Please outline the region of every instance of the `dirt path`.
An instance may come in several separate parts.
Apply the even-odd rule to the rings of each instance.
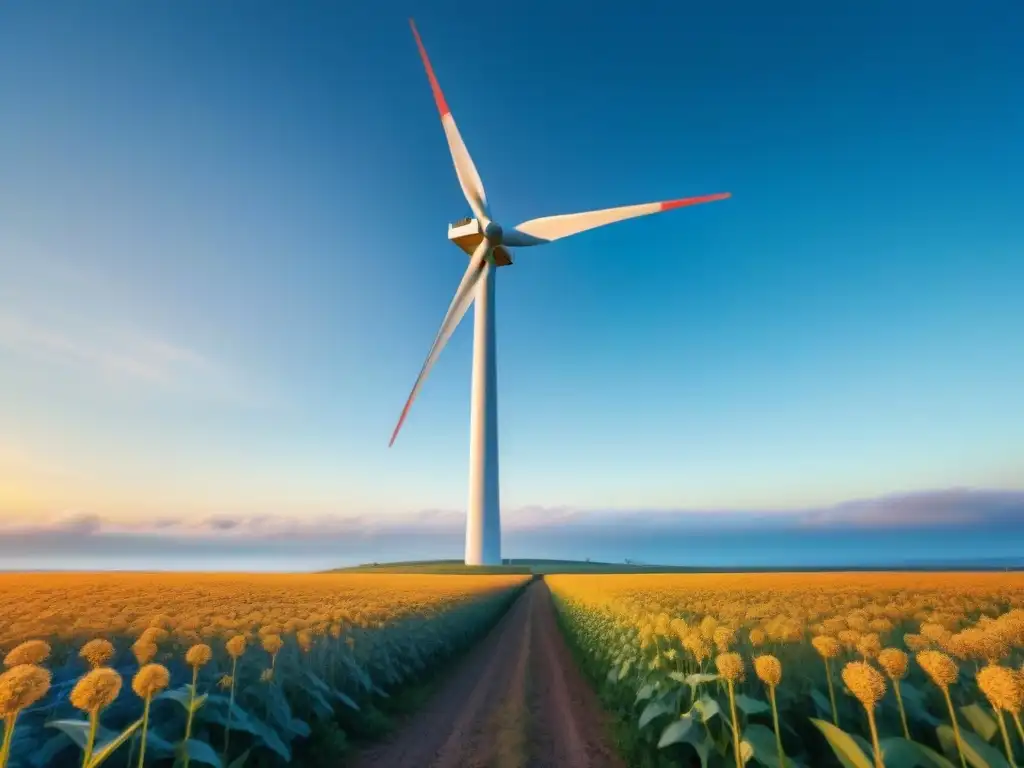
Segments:
[[[599,703],[579,671],[556,624],[554,609],[547,585],[540,581],[531,584],[497,625],[463,660],[443,689],[388,742],[365,752],[354,763],[360,768],[613,768],[624,765],[606,742],[603,717]]]

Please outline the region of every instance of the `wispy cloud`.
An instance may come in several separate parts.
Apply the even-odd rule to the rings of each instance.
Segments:
[[[69,368],[79,374],[122,385],[142,385],[162,391],[213,397],[247,405],[266,405],[270,400],[260,395],[235,371],[192,348],[135,328],[101,325],[54,311],[44,315],[0,311],[0,347],[26,360]]]
[[[87,366],[103,374],[129,377],[164,384],[172,384],[181,380],[207,374],[212,367],[211,363],[195,351],[131,331],[112,329],[75,330],[66,326],[58,329],[11,313],[0,313],[0,345],[25,356],[61,363]]]
[[[508,546],[554,556],[601,551],[619,558],[646,551],[677,552],[692,558],[693,542],[737,541],[744,536],[752,546],[769,539],[778,542],[822,535],[882,542],[921,540],[914,532],[942,532],[957,539],[959,530],[991,539],[997,529],[1008,542],[1024,539],[1024,491],[963,490],[922,492],[849,502],[819,510],[779,511],[593,510],[536,506],[503,510],[503,526]],[[428,510],[401,516],[359,515],[327,515],[306,519],[280,515],[237,515],[225,513],[198,519],[168,517],[138,522],[118,521],[79,511],[68,511],[48,519],[0,524],[0,558],[99,557],[113,568],[126,557],[159,560],[176,556],[212,560],[231,556],[311,558],[318,563],[383,560],[389,552],[426,557],[457,556],[461,549],[466,516],[458,510]]]

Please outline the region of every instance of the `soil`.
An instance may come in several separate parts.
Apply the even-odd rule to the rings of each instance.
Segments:
[[[492,631],[454,668],[453,673],[422,710],[409,719],[388,742],[364,751],[353,763],[359,768],[616,768],[625,766],[607,740],[607,721],[597,699],[578,668],[557,625],[550,592],[543,580],[530,584]]]

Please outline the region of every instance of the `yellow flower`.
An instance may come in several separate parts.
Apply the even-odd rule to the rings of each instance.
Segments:
[[[837,657],[841,653],[841,648],[839,644],[833,637],[826,635],[819,635],[812,639],[811,644],[815,649],[823,658],[828,659]]]
[[[245,635],[235,635],[226,642],[226,649],[228,653],[232,658],[236,659],[242,655],[246,648],[247,641]]]
[[[45,695],[50,688],[51,674],[47,669],[31,664],[19,664],[11,667],[0,675],[0,719],[7,719],[35,703]]]
[[[93,668],[97,668],[106,665],[114,655],[114,645],[108,640],[100,638],[88,642],[80,649],[79,656],[88,661]]]
[[[307,652],[312,648],[313,642],[313,635],[307,630],[300,630],[296,635],[296,639],[302,651]]]
[[[212,658],[212,651],[209,645],[200,643],[190,647],[186,653],[185,659],[187,664],[195,668],[201,667],[207,664]]]
[[[169,638],[169,633],[164,629],[160,627],[149,627],[141,633],[137,642],[157,644]]]
[[[846,649],[851,651],[857,648],[858,643],[861,639],[861,635],[858,631],[850,629],[852,630],[844,630],[838,633],[837,638],[838,640]]]
[[[955,662],[945,653],[933,650],[920,651],[916,656],[917,662],[935,684],[943,689],[956,682],[958,675],[958,668]]]
[[[719,673],[724,679],[733,682],[738,682],[744,680],[744,666],[742,658],[738,653],[732,652],[717,655],[715,658],[715,663]]]
[[[729,648],[735,641],[735,631],[731,628],[723,625],[716,628],[713,633],[713,641],[715,646],[719,653],[723,653],[727,652]]]
[[[866,662],[848,662],[842,670],[842,678],[845,685],[867,710],[872,710],[879,700],[884,696],[886,689],[885,679],[879,671]]]
[[[223,690],[229,690],[233,685],[233,680],[232,676],[228,675],[223,675],[218,682],[218,686]]]
[[[749,639],[752,646],[757,647],[763,645],[766,639],[766,635],[763,629],[759,628],[752,628],[749,633]]]
[[[781,681],[782,673],[782,667],[778,658],[770,654],[764,654],[754,658],[753,662],[756,675],[763,682],[769,686],[773,687],[778,686]]]
[[[996,665],[987,665],[978,672],[976,678],[979,687],[994,709],[1017,714],[1024,705],[1024,682],[1019,674],[1008,668]]]
[[[78,681],[71,692],[70,699],[72,705],[81,710],[90,713],[101,710],[113,702],[117,697],[121,689],[122,683],[121,676],[113,669],[106,667],[96,667]]]
[[[908,658],[905,652],[896,648],[885,648],[878,653],[878,662],[886,672],[891,679],[896,680],[902,679],[906,676],[908,668]]]
[[[132,681],[132,688],[139,697],[145,699],[150,698],[169,686],[170,678],[169,671],[162,664],[147,664],[139,669]]]
[[[144,665],[152,661],[155,657],[158,651],[157,644],[150,642],[145,642],[140,639],[133,644],[132,651],[140,665]]]
[[[11,667],[22,665],[39,665],[49,657],[51,650],[50,644],[42,640],[28,640],[18,645],[9,652],[4,659],[4,666]]]
[[[871,659],[877,656],[882,647],[879,635],[872,633],[861,635],[856,646],[858,652],[866,659]]]
[[[275,655],[279,652],[283,645],[283,642],[280,636],[276,634],[263,635],[262,644],[264,650],[271,655]]]
[[[916,652],[929,649],[931,644],[927,638],[919,634],[909,633],[904,635],[904,642],[909,651]]]

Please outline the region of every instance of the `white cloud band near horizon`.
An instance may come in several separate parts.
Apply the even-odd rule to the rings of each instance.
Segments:
[[[671,509],[626,510],[533,506],[501,510],[503,531],[540,532],[557,529],[607,529],[619,526],[670,531],[720,531],[740,529],[818,529],[841,528],[874,529],[1016,526],[1024,527],[1024,490],[948,489],[853,500],[822,508],[787,510],[717,510]],[[150,519],[129,520],[106,517],[84,511],[66,511],[51,515],[0,519],[0,540],[12,536],[44,537],[50,535],[103,536],[168,536],[219,540],[292,537],[297,539],[341,536],[415,535],[421,533],[444,533],[463,529],[465,511],[436,509],[404,514],[372,514],[297,516],[261,514],[217,514],[200,517],[157,516]]]
[[[827,508],[783,511],[591,510],[540,506],[503,510],[503,555],[516,558],[592,559],[617,562],[629,557],[635,561],[712,567],[887,566],[902,562],[1021,561],[1024,550],[1024,491],[953,489],[852,501]],[[329,515],[301,519],[270,515],[216,515],[193,519],[162,517],[131,523],[80,512],[58,515],[42,520],[9,520],[0,526],[0,568],[11,570],[177,570],[314,571],[355,563],[460,558],[463,544],[465,514],[454,510],[426,510],[409,515]]]

